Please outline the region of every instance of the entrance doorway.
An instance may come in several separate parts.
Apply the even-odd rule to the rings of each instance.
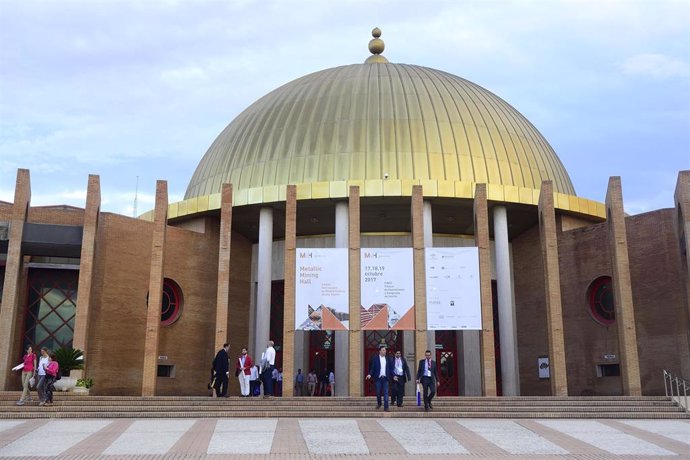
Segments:
[[[369,361],[373,355],[378,354],[379,346],[382,344],[386,345],[388,355],[391,356],[397,351],[404,353],[403,347],[404,343],[403,338],[403,331],[365,331],[364,338],[365,339],[363,370],[363,375],[367,376]],[[375,386],[372,380],[365,380],[364,392],[365,396],[376,396]]]
[[[309,370],[314,371],[317,377],[317,384],[314,396],[323,396],[327,387],[328,375],[329,371],[335,371],[335,336],[334,331],[325,330],[327,331],[308,331],[309,341]]]
[[[435,331],[436,344],[435,357],[437,364],[437,370],[439,379],[438,396],[458,396],[458,363],[457,355],[458,351],[457,342],[457,334],[455,330],[439,330]]]

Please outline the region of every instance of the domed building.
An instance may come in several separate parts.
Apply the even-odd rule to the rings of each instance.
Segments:
[[[85,209],[30,206],[29,171],[19,170],[14,204],[0,202],[0,225],[5,224],[2,302],[0,324],[0,371],[8,371],[25,346],[74,346],[85,351],[84,374],[97,380],[99,394],[150,395],[199,394],[216,350],[229,341],[233,357],[244,345],[257,363],[269,339],[276,342],[277,364],[288,383],[299,369],[335,373],[335,395],[359,396],[374,391],[365,378],[369,359],[382,344],[401,353],[413,370],[426,349],[434,351],[439,369],[439,395],[651,395],[663,393],[662,369],[689,375],[688,316],[690,312],[687,242],[690,228],[690,172],[680,172],[674,207],[629,217],[624,214],[620,178],[610,178],[606,204],[577,196],[567,171],[549,143],[525,117],[498,96],[463,78],[423,66],[390,63],[384,56],[380,30],[374,29],[366,62],[323,70],[294,80],[262,97],[237,116],[217,137],[197,166],[182,202],[168,203],[166,182],[158,181],[155,209],[138,219],[100,211],[99,177],[90,176]],[[303,305],[304,291],[299,256],[325,257],[317,270],[334,276],[323,299]],[[471,283],[443,284],[432,261],[434,254],[470,254],[455,266]],[[385,280],[384,296],[372,303],[368,271],[399,273]],[[363,258],[398,251],[405,263],[384,262],[366,266]],[[449,306],[434,297],[437,285],[452,290]],[[4,390],[18,387],[18,379],[5,372]],[[405,295],[410,301],[401,308],[392,299]],[[326,300],[344,302],[339,310],[325,304]],[[239,395],[239,385],[231,378],[230,390]],[[282,393],[292,395],[291,384]]]

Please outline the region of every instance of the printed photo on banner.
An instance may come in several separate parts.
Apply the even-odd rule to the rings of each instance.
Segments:
[[[426,289],[427,305],[427,324],[428,330],[482,330],[478,248],[474,247],[447,247],[445,248],[425,248]]]
[[[308,331],[325,330],[347,330],[349,326],[349,315],[348,250],[344,248],[298,248],[296,252],[295,297],[295,329]]]
[[[361,330],[415,330],[413,253],[411,248],[369,248],[361,250]]]

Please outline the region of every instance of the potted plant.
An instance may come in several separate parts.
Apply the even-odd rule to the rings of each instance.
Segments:
[[[54,351],[56,360],[59,364],[59,368],[62,378],[54,383],[54,385],[57,391],[68,391],[76,386],[77,379],[69,377],[71,370],[79,369],[83,369],[83,353],[81,350],[70,347],[66,347],[62,348],[59,348]]]
[[[83,378],[77,380],[75,388],[71,391],[76,394],[88,395],[90,393],[90,389],[94,384],[93,379],[89,378]]]

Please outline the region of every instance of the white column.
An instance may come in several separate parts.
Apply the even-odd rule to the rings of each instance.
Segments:
[[[273,227],[273,209],[269,207],[262,207],[260,210],[259,221],[259,239],[258,248],[256,314],[255,322],[256,326],[255,333],[255,353],[257,361],[261,358],[261,354],[266,348],[270,332],[270,305],[271,297],[272,265]]]
[[[518,396],[517,354],[517,345],[515,331],[515,318],[514,311],[509,242],[508,235],[507,210],[504,206],[495,206],[493,210],[497,284],[498,298],[498,310],[500,334],[500,344],[502,391],[504,396]]]
[[[335,331],[335,396],[345,396],[349,395],[349,331]],[[336,202],[335,213],[335,248],[348,248],[349,244],[349,214],[348,203],[344,201]]]
[[[424,248],[433,248],[433,236],[432,213],[432,207],[430,202],[425,200],[423,203],[423,220],[424,242]],[[435,359],[435,331],[427,331],[427,347],[431,352]]]

